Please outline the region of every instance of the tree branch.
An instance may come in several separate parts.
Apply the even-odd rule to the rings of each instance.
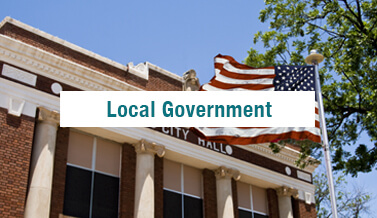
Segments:
[[[336,32],[329,30],[317,25],[310,22],[307,22],[307,24],[313,26],[322,30],[329,34],[329,35],[336,36],[340,37],[345,38],[345,35],[340,34]]]
[[[331,135],[334,135],[336,131],[340,128],[345,118],[347,118],[355,112],[348,112],[345,114],[343,114],[341,119],[334,129],[332,130]]]
[[[347,0],[343,0],[343,3],[344,1],[346,7],[351,14],[356,18],[358,22],[355,21],[348,16],[346,15],[343,16],[345,17],[357,27],[360,31],[366,35],[367,35],[367,32],[366,31],[361,17],[357,16],[355,12],[352,9],[348,3]]]

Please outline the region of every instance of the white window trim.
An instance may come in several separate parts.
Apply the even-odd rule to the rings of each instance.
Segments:
[[[266,213],[265,213],[258,211],[254,210],[253,205],[253,198],[252,189],[252,185],[248,184],[249,188],[250,205],[250,208],[252,209],[243,208],[245,207],[238,206],[238,209],[245,210],[243,211],[251,212],[252,214],[252,218],[254,218],[254,213],[261,215],[268,216],[270,216]],[[267,205],[267,211],[268,209],[268,203]]]

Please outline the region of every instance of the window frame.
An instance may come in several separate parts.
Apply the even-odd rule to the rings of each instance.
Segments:
[[[202,217],[204,217],[204,206],[203,197],[202,197],[190,194],[184,192],[184,187],[185,183],[184,178],[184,166],[191,167],[182,163],[177,162],[167,159],[167,161],[170,161],[176,163],[180,165],[180,183],[181,181],[180,188],[181,190],[179,191],[163,187],[163,190],[175,193],[181,195],[181,217],[184,218],[185,208],[185,204],[184,197],[186,196],[202,200]],[[203,177],[202,173],[200,177],[201,191],[201,195],[203,196]]]
[[[253,185],[246,183],[244,183],[248,185],[249,189],[250,207],[252,209],[248,209],[240,206],[237,207],[238,210],[242,210],[248,212],[252,213],[251,214],[251,218],[254,218],[254,214],[256,214],[269,217],[269,214],[254,210],[253,199],[252,187]],[[268,210],[268,204],[266,205],[267,207],[267,212]]]
[[[97,146],[97,140],[99,139],[113,142],[113,141],[98,136],[92,135],[81,131],[73,130],[69,130],[71,131],[80,134],[92,137],[93,138],[92,153],[91,155],[92,159],[91,166],[90,168],[82,166],[76,164],[68,163],[68,155],[67,158],[66,166],[74,167],[80,169],[88,171],[91,173],[91,189],[90,193],[89,214],[89,218],[92,218],[93,208],[94,187],[95,173],[101,174],[107,176],[108,176],[119,179],[118,188],[118,203],[117,207],[118,209],[117,213],[119,218],[120,207],[120,203],[121,177],[120,179],[122,163],[121,165],[122,157],[122,152],[123,148],[121,145],[119,150],[120,152],[119,156],[120,160],[119,171],[118,175],[116,175],[98,170],[96,170],[96,166]],[[120,143],[114,142],[118,144]]]

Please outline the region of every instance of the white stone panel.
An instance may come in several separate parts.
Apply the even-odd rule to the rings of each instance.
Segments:
[[[297,178],[310,182],[311,182],[311,175],[309,174],[298,170],[297,173]]]
[[[3,66],[2,75],[7,76],[5,77],[11,78],[24,83],[34,86],[36,85],[37,77],[37,76],[11,66],[4,64]]]

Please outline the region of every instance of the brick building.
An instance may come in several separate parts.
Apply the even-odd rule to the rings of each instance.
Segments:
[[[296,168],[294,162],[300,153],[293,147],[286,147],[278,154],[273,154],[266,144],[243,146],[225,145],[204,141],[185,128],[59,128],[59,91],[87,90],[96,91],[118,91],[154,90],[176,91],[193,89],[187,82],[189,78],[178,76],[148,62],[134,66],[131,62],[127,67],[8,17],[0,23],[0,211],[1,217],[193,217],[316,217],[314,202],[314,187],[312,183],[312,173],[316,166],[310,166],[303,170]]]

